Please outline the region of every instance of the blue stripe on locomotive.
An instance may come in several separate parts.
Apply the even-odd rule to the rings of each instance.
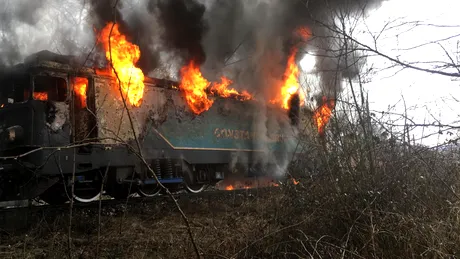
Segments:
[[[207,111],[197,116],[189,114],[178,118],[175,109],[168,109],[168,118],[154,131],[158,134],[175,149],[235,150],[256,151],[260,149],[254,141],[255,139],[260,138],[260,133],[254,127],[255,117],[261,115],[254,111],[254,102],[242,102],[230,99],[216,99],[214,105]],[[286,129],[291,127],[285,115],[279,110],[269,109],[270,120],[276,120],[276,124],[282,127],[276,127],[272,132],[268,132],[268,138],[262,147],[274,151],[281,150],[283,146],[283,142],[291,138],[287,132],[282,132],[282,128]],[[224,107],[232,107],[227,109]]]

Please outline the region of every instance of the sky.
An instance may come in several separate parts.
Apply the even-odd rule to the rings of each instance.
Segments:
[[[372,37],[382,32],[377,41],[376,46],[379,52],[406,62],[425,62],[416,66],[433,69],[440,62],[450,62],[447,52],[456,60],[457,65],[459,56],[457,45],[460,40],[460,23],[457,17],[460,9],[460,0],[439,0],[433,5],[433,1],[421,0],[391,0],[383,3],[380,8],[372,12],[364,21],[359,24],[354,37],[360,42],[370,46],[375,46],[375,42]],[[460,125],[460,80],[454,80],[450,77],[407,69],[401,70],[400,66],[388,69],[392,63],[385,58],[372,56],[368,58],[364,71],[372,67],[372,75],[364,86],[369,96],[370,109],[378,112],[385,111],[402,114],[408,109],[408,117],[418,124],[426,124],[438,121],[444,124]],[[425,137],[440,130],[436,127],[418,127],[411,132],[417,143],[432,146],[452,138],[459,136],[455,130],[453,136],[435,134],[430,137]],[[306,56],[299,64],[306,69],[311,66],[311,57]],[[403,118],[401,116],[394,115],[384,117],[395,120]],[[441,46],[435,42],[455,35],[459,35],[448,40],[440,41]],[[419,21],[417,26],[413,26],[415,21]],[[400,124],[404,122],[400,120],[394,124]],[[435,63],[425,63],[434,61],[439,61]],[[459,72],[454,69],[449,72]],[[347,93],[347,86],[343,92]]]

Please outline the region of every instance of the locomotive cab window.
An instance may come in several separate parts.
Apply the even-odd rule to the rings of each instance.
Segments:
[[[0,98],[3,105],[11,101],[14,102],[23,102],[29,99],[30,90],[29,89],[30,84],[29,77],[25,76],[20,76],[16,77],[12,77],[1,81],[0,83],[1,87],[0,92]]]
[[[88,84],[88,79],[83,77],[75,77],[73,81],[73,87],[75,94],[76,101],[77,107],[75,108],[86,108],[87,104],[87,100],[86,100]]]
[[[37,100],[46,101],[50,100],[51,101],[64,102],[67,98],[67,84],[65,78],[46,76],[35,76],[34,81],[34,86],[33,99]]]
[[[3,87],[0,87],[0,104],[2,108],[6,102],[7,104],[9,98],[14,98],[14,91],[13,86],[11,81],[0,81],[0,85]]]

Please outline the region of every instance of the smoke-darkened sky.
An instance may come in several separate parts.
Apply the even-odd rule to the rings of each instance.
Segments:
[[[247,89],[256,94],[268,98],[276,91],[283,79],[287,60],[294,48],[305,47],[318,53],[317,65],[325,95],[334,95],[341,90],[341,81],[338,77],[355,75],[357,66],[350,66],[351,63],[356,64],[362,61],[358,55],[350,56],[345,64],[339,52],[342,45],[334,33],[324,27],[321,23],[332,24],[343,14],[352,15],[374,9],[380,5],[381,0],[333,0],[329,1],[315,0],[306,1],[294,0],[156,0],[129,1],[125,0],[39,0],[31,2],[24,0],[4,0],[6,4],[0,11],[0,19],[2,20],[0,53],[1,63],[8,65],[19,62],[26,56],[38,51],[46,49],[60,53],[86,57],[90,51],[97,53],[98,49],[93,48],[95,40],[94,30],[99,31],[107,22],[114,21],[120,24],[121,32],[127,35],[128,39],[140,47],[141,57],[137,65],[148,75],[155,75],[155,71],[169,69],[169,75],[174,79],[178,79],[179,68],[192,60],[201,65],[204,76],[213,81],[225,75],[231,78],[237,88]],[[307,26],[313,34],[306,44],[302,38],[295,36],[295,29]]]
[[[204,75],[210,80],[217,80],[223,73],[231,78],[238,87],[263,92],[266,87],[281,80],[290,48],[297,42],[292,38],[294,28],[307,25],[314,34],[303,47],[300,53],[307,51],[315,54],[315,72],[320,81],[316,83],[322,88],[319,95],[340,90],[343,80],[336,80],[338,69],[342,76],[354,76],[367,60],[360,56],[349,56],[348,62],[343,60],[343,39],[324,27],[322,23],[341,27],[340,18],[346,18],[351,24],[355,20],[347,14],[360,14],[361,10],[369,11],[381,6],[382,1],[350,0],[304,0],[173,0],[140,0],[134,1],[120,0],[117,12],[112,8],[114,0],[2,0],[0,11],[0,65],[9,65],[21,62],[27,56],[35,52],[46,49],[59,53],[86,57],[93,48],[95,39],[94,30],[100,28],[116,14],[116,19],[132,41],[140,46],[142,53],[139,65],[146,74],[177,79],[179,68],[191,59],[199,60]],[[405,0],[405,6],[395,0],[391,0],[387,6],[368,19],[360,19],[358,27],[347,23],[348,28],[354,28],[368,38],[367,44],[374,45],[368,30],[373,30],[375,36],[385,27],[388,33],[380,35],[378,47],[391,56],[405,57],[409,60],[447,60],[444,50],[435,44],[428,44],[422,52],[404,49],[440,39],[436,35],[445,30],[454,30],[459,27],[433,27],[414,36],[405,37],[399,32],[384,26],[391,19],[407,18],[403,22],[423,21],[429,16],[437,15],[431,22],[443,25],[449,22],[444,20],[437,22],[440,18],[451,17],[434,11],[439,10],[449,11],[456,1],[444,0],[434,7],[427,1]],[[406,76],[406,70],[399,78],[391,75],[395,71],[386,69],[386,74],[395,80],[387,84],[384,77],[370,92],[381,108],[395,101],[403,90],[397,90],[383,98],[383,92],[395,85],[412,85],[412,89],[423,89],[409,79],[422,78],[418,76]],[[426,93],[426,98],[431,98],[429,88],[436,84],[447,85],[431,76],[423,82],[432,82],[423,90],[415,93]],[[412,98],[405,99],[415,104],[419,98],[410,90]],[[346,62],[353,63],[353,58],[359,66],[346,66]],[[450,52],[454,45],[444,45]],[[421,8],[410,9],[411,4]],[[366,68],[377,64],[373,61]],[[448,36],[456,33],[446,32]]]

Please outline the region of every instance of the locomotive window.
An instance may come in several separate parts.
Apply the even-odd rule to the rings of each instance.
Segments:
[[[1,82],[0,80],[0,86],[1,84],[0,91],[0,99],[4,100],[5,99],[9,98],[12,95],[13,91],[11,82],[6,80],[2,80]]]
[[[87,78],[79,77],[75,77],[74,80],[74,90],[77,101],[76,103],[77,103],[80,105],[77,107],[82,108],[86,108],[87,89],[88,85],[88,80]]]
[[[33,98],[36,100],[41,100],[43,101],[48,100],[62,102],[67,99],[67,84],[65,78],[46,76],[36,76],[34,79],[34,89]]]
[[[17,77],[11,77],[1,82],[0,81],[1,86],[0,97],[3,102],[7,102],[8,99],[12,99],[16,102],[22,102],[26,101],[29,97],[29,88],[30,84],[28,76],[19,76]]]
[[[16,78],[13,83],[14,93],[14,97],[13,97],[15,102],[22,102],[28,100],[30,96],[30,78],[29,76],[25,76],[20,78]]]

